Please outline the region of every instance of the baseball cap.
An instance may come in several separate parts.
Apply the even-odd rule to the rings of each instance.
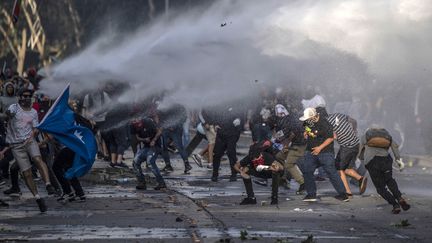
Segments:
[[[304,115],[298,119],[301,121],[305,121],[317,115],[316,109],[314,108],[306,108],[304,111]]]

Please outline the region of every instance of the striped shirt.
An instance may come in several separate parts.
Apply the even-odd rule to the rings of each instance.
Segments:
[[[342,146],[350,148],[352,148],[358,145],[360,141],[352,125],[349,121],[348,116],[340,113],[333,113],[335,114],[330,114],[327,118],[327,119],[332,126],[335,134],[336,134],[337,138],[336,139],[338,143]]]

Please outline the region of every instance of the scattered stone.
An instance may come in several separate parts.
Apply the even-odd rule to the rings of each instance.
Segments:
[[[177,217],[176,220],[176,222],[184,222],[182,221],[184,220],[179,217]]]

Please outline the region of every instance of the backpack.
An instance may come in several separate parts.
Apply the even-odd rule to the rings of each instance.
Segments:
[[[391,146],[392,142],[392,138],[391,136],[386,129],[368,129],[366,132],[366,145],[370,147],[382,148],[386,148],[387,149]]]

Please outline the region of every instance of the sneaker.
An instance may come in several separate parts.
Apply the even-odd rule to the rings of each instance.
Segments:
[[[118,165],[116,163],[112,163],[112,162],[108,165],[111,166],[113,168],[114,168]]]
[[[190,174],[190,172],[188,171],[192,170],[192,166],[188,163],[190,162],[185,162],[185,167],[184,174]]]
[[[301,184],[296,192],[297,195],[300,195],[304,193],[305,191],[305,183]]]
[[[160,190],[167,189],[167,187],[165,183],[162,183],[158,184],[155,188],[154,186],[154,190]]]
[[[38,205],[40,212],[45,212],[47,211],[47,207],[43,199],[41,198],[37,199],[36,198],[36,202]]]
[[[322,177],[317,175],[316,177],[315,175],[315,181],[326,181],[326,179]]]
[[[81,203],[82,202],[86,202],[86,197],[83,195],[75,197],[75,201]]]
[[[17,197],[21,196],[22,193],[21,193],[19,188],[16,188],[12,187],[4,191],[4,194],[12,197]]]
[[[193,154],[192,157],[192,158],[196,164],[200,167],[203,167],[202,163],[202,159],[201,155],[197,154]]]
[[[0,199],[0,207],[9,207],[9,204]]]
[[[229,179],[230,182],[234,182],[237,181],[237,175],[236,174],[232,174]]]
[[[139,182],[136,187],[137,190],[146,190],[147,189],[146,184],[145,182]]]
[[[345,192],[344,194],[340,194],[334,197],[336,199],[341,201],[348,202],[349,200],[349,198]]]
[[[173,145],[168,145],[167,148],[168,151],[172,153],[178,153],[179,152],[177,148]]]
[[[119,163],[118,162],[115,166],[128,169],[129,167],[123,162]]]
[[[254,197],[247,197],[243,199],[240,203],[240,205],[253,205],[257,203],[256,200],[256,198]]]
[[[269,204],[273,205],[277,205],[278,203],[278,198],[276,197],[272,197],[271,199],[271,203]]]
[[[213,164],[210,164],[210,162],[207,166],[208,171],[209,170],[213,170]]]
[[[310,195],[306,195],[303,199],[304,202],[316,202],[317,200],[316,196]]]
[[[69,200],[74,198],[75,197],[74,193],[71,193],[67,194],[62,194],[61,197],[60,196],[57,200],[57,202],[64,204],[66,204]]]
[[[361,196],[366,190],[367,186],[367,177],[365,177],[363,176],[359,181],[359,192]]]
[[[174,170],[172,166],[171,165],[167,165],[160,171],[165,172],[169,173],[167,172],[173,172]]]
[[[211,179],[212,182],[217,182],[218,181],[218,177],[216,176],[212,176]]]
[[[395,204],[394,206],[393,204],[393,208],[391,212],[394,214],[399,214],[401,211],[401,209],[399,204]]]
[[[400,198],[399,201],[399,203],[403,210],[406,211],[410,209],[410,205],[406,202],[406,200],[402,198]]]
[[[57,193],[54,187],[50,184],[46,185],[46,190],[48,194],[49,195],[53,195],[57,194]]]

